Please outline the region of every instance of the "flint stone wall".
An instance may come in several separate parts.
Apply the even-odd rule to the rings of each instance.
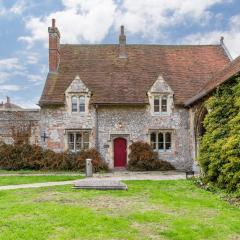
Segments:
[[[79,113],[69,114],[65,107],[57,108],[43,108],[41,111],[41,131],[45,131],[47,137],[45,142],[42,141],[42,146],[58,152],[60,151],[67,150],[67,130],[72,129],[91,129],[90,142],[90,147],[98,147],[99,150],[102,156],[109,165],[110,168],[113,168],[113,142],[116,137],[124,137],[127,141],[128,148],[127,150],[129,155],[129,146],[133,142],[139,140],[150,142],[149,131],[154,129],[171,130],[173,133],[173,149],[171,153],[160,153],[159,155],[160,159],[166,160],[173,164],[178,169],[185,170],[192,167],[192,160],[190,152],[191,151],[189,133],[189,113],[188,109],[180,108],[175,108],[173,112],[167,116],[151,116],[150,106],[145,107],[132,107],[128,106],[118,107],[109,106],[103,107],[98,107],[98,146],[96,146],[96,110],[92,105],[88,114],[83,116],[82,117]]]
[[[0,110],[0,141],[2,141],[8,144],[12,144],[13,142],[12,133],[13,135],[13,127],[17,132],[17,130],[30,126],[31,130],[31,135],[29,141],[32,144],[40,144],[40,131],[39,127],[40,115],[40,110],[35,109],[33,110],[19,109],[21,110]]]

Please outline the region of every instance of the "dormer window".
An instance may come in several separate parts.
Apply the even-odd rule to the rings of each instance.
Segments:
[[[168,99],[166,95],[162,95],[164,96],[154,96],[154,113],[167,113],[168,111]]]
[[[81,113],[85,113],[86,108],[85,97],[86,96],[81,95],[83,96],[72,96],[71,99],[71,112],[73,113],[77,113],[77,112]]]
[[[72,112],[77,112],[78,110],[78,105],[77,107],[78,103],[77,98],[78,97],[74,96],[71,98]]]

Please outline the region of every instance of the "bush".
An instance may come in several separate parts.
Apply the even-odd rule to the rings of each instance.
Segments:
[[[66,152],[56,153],[51,150],[45,150],[39,146],[35,145],[23,144],[8,145],[0,142],[0,168],[8,170],[18,170],[23,169],[40,170],[81,170],[81,171],[85,169],[85,162],[86,158],[91,158],[93,165],[93,170],[96,171],[104,170],[108,170],[108,166],[102,159],[99,153],[94,149],[86,150],[76,153]]]
[[[158,153],[153,151],[153,150],[149,144],[144,142],[138,141],[133,143],[130,147],[131,152],[129,155],[128,169],[130,170],[137,171],[141,171],[164,170],[174,170],[175,168],[168,162],[161,160],[158,159]]]
[[[207,100],[206,107],[209,111],[204,120],[204,126],[206,131],[200,142],[199,161],[203,174],[203,181],[206,183],[210,183],[214,184],[218,187],[232,191],[236,191],[240,189],[240,78],[237,77],[219,87],[213,96]]]

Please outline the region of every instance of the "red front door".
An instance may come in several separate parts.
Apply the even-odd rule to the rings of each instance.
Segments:
[[[127,147],[126,140],[122,138],[118,138],[114,140],[114,167],[126,167],[127,157],[127,153],[126,149]]]

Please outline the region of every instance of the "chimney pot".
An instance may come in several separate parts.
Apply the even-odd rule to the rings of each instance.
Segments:
[[[119,58],[127,58],[126,47],[126,37],[124,33],[124,27],[122,24],[120,28],[119,43]]]
[[[220,39],[220,44],[223,44],[224,42],[224,37],[222,35]]]
[[[7,96],[7,103],[10,104],[10,98],[11,97]]]
[[[52,28],[55,28],[55,21],[57,20],[53,19],[52,20]]]

